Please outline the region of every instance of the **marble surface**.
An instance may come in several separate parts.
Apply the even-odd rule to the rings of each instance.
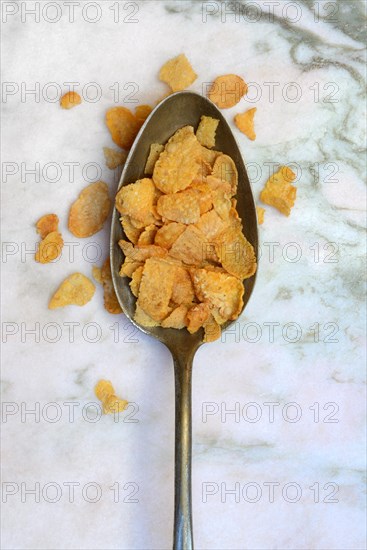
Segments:
[[[87,307],[50,311],[46,307],[52,291],[67,274],[78,270],[90,276],[92,266],[106,257],[108,227],[90,239],[78,240],[67,231],[68,207],[85,185],[101,176],[113,193],[120,175],[105,168],[102,147],[113,145],[103,120],[106,109],[116,104],[134,107],[133,102],[153,104],[168,91],[156,74],[166,60],[185,51],[199,77],[190,89],[201,93],[218,74],[239,73],[250,84],[249,96],[225,113],[232,126],[235,112],[257,106],[255,143],[236,131],[257,200],[264,182],[277,165],[287,163],[297,170],[297,201],[289,219],[268,207],[260,231],[262,256],[255,291],[243,316],[218,342],[202,347],[195,358],[193,388],[193,505],[196,548],[202,550],[263,549],[365,549],[364,489],[365,335],[364,317],[365,91],[365,3],[361,1],[232,2],[166,1],[120,2],[2,2],[3,113],[2,178],[3,269],[2,288],[3,353],[2,380],[3,401],[2,538],[3,549],[92,549],[159,550],[171,547],[173,512],[173,375],[170,354],[161,344],[134,330],[124,317],[111,316],[103,310],[101,287]],[[62,258],[49,267],[35,264],[32,253],[37,241],[34,224],[40,215],[54,211],[59,215],[66,244]],[[118,393],[133,404],[120,418],[99,417],[92,388],[100,377],[112,380]],[[68,112],[59,109],[58,97],[71,81],[84,98],[82,105]]]

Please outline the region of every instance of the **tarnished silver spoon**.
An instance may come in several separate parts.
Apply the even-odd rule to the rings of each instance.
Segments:
[[[158,327],[146,328],[136,323],[134,319],[136,297],[131,292],[128,279],[119,276],[119,270],[124,258],[121,250],[117,243],[121,238],[125,238],[119,219],[119,214],[115,208],[112,219],[110,249],[112,277],[117,297],[125,314],[133,324],[145,333],[154,336],[167,346],[173,357],[175,381],[175,489],[173,550],[193,550],[193,537],[191,495],[191,464],[192,442],[191,411],[191,386],[193,358],[202,341],[203,335],[202,329],[192,335],[185,329],[178,330]],[[202,115],[210,116],[219,120],[215,148],[232,157],[238,170],[237,210],[243,222],[243,232],[248,241],[253,245],[256,257],[258,249],[258,236],[256,211],[251,188],[242,156],[231,130],[224,117],[212,102],[196,93],[184,91],[173,94],[164,99],[151,113],[140,130],[131,149],[122,173],[118,189],[143,177],[146,160],[152,143],[165,143],[180,128],[187,125],[197,126]],[[256,275],[245,281],[244,308],[250,298],[255,282]],[[223,329],[228,328],[234,321],[222,325]]]

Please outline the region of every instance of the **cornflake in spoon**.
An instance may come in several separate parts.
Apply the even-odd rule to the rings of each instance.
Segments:
[[[256,272],[256,260],[253,248],[243,235],[241,221],[236,210],[236,202],[233,196],[237,191],[238,176],[235,164],[229,156],[217,151],[212,151],[200,143],[191,126],[187,126],[177,130],[164,147],[152,145],[149,155],[149,171],[153,172],[152,178],[146,178],[122,187],[116,197],[116,207],[122,215],[121,221],[127,240],[121,240],[119,244],[125,256],[120,275],[131,278],[130,287],[136,299],[135,321],[145,327],[160,326],[179,330],[185,328],[192,333],[204,327],[204,342],[210,342],[220,337],[222,324],[237,318],[242,308],[244,289],[243,280]],[[202,117],[198,130],[200,137],[204,143],[215,147],[215,129],[218,122],[210,117]],[[204,129],[209,120],[209,133]]]

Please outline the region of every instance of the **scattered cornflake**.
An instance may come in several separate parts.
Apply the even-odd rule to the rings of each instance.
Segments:
[[[103,225],[107,218],[110,210],[111,202],[109,196],[107,183],[99,181],[89,185],[82,190],[77,200],[72,204],[69,215],[68,227],[72,234],[78,237],[85,238],[95,234],[102,229]]]
[[[48,234],[53,232],[58,231],[58,227],[59,219],[56,214],[48,214],[43,216],[37,221],[36,226],[37,233],[41,234],[40,235],[41,239],[44,239]]]
[[[152,212],[156,199],[156,194],[155,187],[152,180],[148,178],[144,178],[128,185],[122,186],[116,196],[115,203],[117,209],[121,214],[130,216],[130,220],[131,224],[133,219],[140,221],[143,227],[154,223],[156,219]]]
[[[95,286],[89,278],[80,273],[74,273],[63,281],[52,297],[49,303],[49,309],[54,309],[70,305],[74,305],[83,306],[91,300],[95,292]]]
[[[166,62],[160,70],[159,75],[160,80],[168,84],[173,92],[175,92],[183,90],[192,84],[196,80],[197,76],[185,54],[181,54],[176,57]]]
[[[171,298],[174,282],[175,274],[175,270],[172,265],[161,258],[152,258],[146,260],[140,285],[137,303],[143,310],[147,314],[156,321],[161,321],[168,316],[171,311],[169,304]]]
[[[131,146],[141,126],[142,122],[128,109],[124,107],[113,107],[106,112],[106,123],[111,135],[112,139],[117,145],[123,149],[129,149]]]
[[[196,295],[201,302],[206,302],[211,306],[218,309],[219,313],[224,320],[232,320],[237,318],[241,311],[243,306],[243,301],[244,287],[241,281],[235,277],[227,273],[223,273],[215,271],[211,271],[204,269],[194,269],[191,271]]]
[[[291,209],[294,205],[296,197],[297,188],[291,184],[295,180],[296,176],[290,168],[286,166],[281,166],[280,169],[269,178],[260,194],[261,201],[278,209],[282,213],[287,216],[290,216]]]
[[[174,221],[186,224],[195,223],[200,219],[200,208],[197,194],[191,189],[176,193],[163,195],[158,199],[157,206],[157,210],[163,219],[171,221]]]
[[[152,107],[148,105],[140,105],[135,108],[135,115],[138,120],[142,123],[145,121],[151,112],[152,111]]]
[[[227,272],[241,280],[251,277],[256,271],[257,267],[255,253],[252,245],[247,240],[242,233],[241,228],[235,225],[230,225],[215,238],[216,250],[222,265]]]
[[[104,306],[107,311],[112,314],[119,314],[123,312],[117,298],[113,284],[111,271],[110,260],[109,256],[105,261],[102,267],[101,274],[102,281],[104,293]]]
[[[93,266],[92,269],[92,275],[95,281],[101,284],[103,284],[102,273],[102,268],[98,266]]]
[[[112,170],[116,169],[119,166],[123,166],[125,163],[127,157],[127,153],[124,151],[118,151],[118,150],[107,147],[103,147],[103,150],[106,162],[107,167]]]
[[[264,221],[265,209],[261,207],[257,206],[256,207],[258,222],[259,225],[263,224]]]
[[[60,100],[60,104],[63,109],[70,109],[77,106],[77,105],[81,104],[81,96],[76,92],[68,92],[62,96]]]
[[[210,100],[222,109],[229,108],[235,106],[247,92],[248,86],[241,77],[233,74],[229,74],[217,77],[213,83],[208,95]]]
[[[35,255],[35,260],[41,264],[45,264],[51,262],[55,260],[60,256],[64,243],[63,239],[60,233],[56,231],[47,234],[45,238],[39,243],[38,248]]]
[[[102,409],[104,414],[108,414],[119,413],[126,409],[128,405],[128,401],[122,399],[116,396],[115,391],[111,382],[107,380],[99,380],[94,389],[96,397],[101,401],[102,405]]]
[[[254,116],[258,108],[252,108],[241,114],[237,114],[234,119],[235,123],[239,130],[247,136],[251,140],[256,140],[256,135],[254,127]]]
[[[168,141],[164,151],[160,155],[155,165],[153,173],[153,180],[158,189],[164,193],[174,193],[182,190],[189,186],[200,169],[201,147],[196,137],[192,126],[185,126],[177,131]]]
[[[196,134],[196,136],[201,145],[206,147],[211,148],[215,146],[215,140],[216,130],[220,120],[214,118],[202,115]]]
[[[150,147],[150,150],[148,158],[146,162],[144,173],[147,175],[152,175],[153,173],[155,164],[159,157],[160,153],[164,150],[164,146],[160,144],[156,143],[152,143]]]
[[[213,166],[212,175],[217,178],[228,182],[231,186],[232,195],[235,195],[237,191],[238,179],[238,174],[236,166],[232,158],[224,154],[220,154],[216,159]]]

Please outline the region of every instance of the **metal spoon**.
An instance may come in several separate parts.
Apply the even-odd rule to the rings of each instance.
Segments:
[[[196,351],[202,343],[203,334],[202,329],[192,335],[185,329],[167,329],[159,327],[148,328],[138,325],[134,319],[136,299],[131,292],[128,279],[119,276],[120,267],[123,261],[123,254],[117,243],[124,235],[119,219],[118,211],[114,210],[112,221],[110,249],[112,277],[117,297],[125,314],[133,324],[145,333],[154,336],[167,346],[173,357],[175,381],[175,477],[174,550],[193,550],[193,537],[191,499],[191,463],[192,441],[191,414],[191,384],[193,359]],[[152,112],[143,125],[131,149],[121,176],[119,187],[131,183],[144,176],[144,169],[151,143],[165,143],[181,126],[190,125],[196,128],[202,114],[219,119],[215,148],[231,156],[237,167],[239,179],[237,197],[237,210],[242,220],[244,234],[253,246],[257,258],[258,242],[257,221],[255,205],[249,181],[240,151],[230,128],[223,116],[212,102],[198,94],[186,91],[174,93],[162,101]],[[255,276],[245,280],[244,308],[250,298],[255,282]],[[221,328],[228,328],[233,322],[232,320]]]

